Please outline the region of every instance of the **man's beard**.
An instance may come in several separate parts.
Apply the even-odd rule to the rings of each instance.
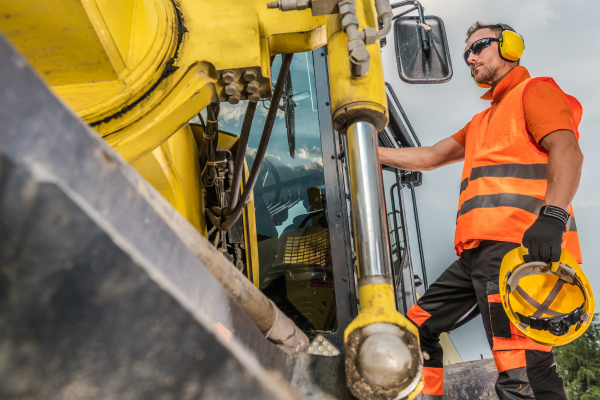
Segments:
[[[476,78],[477,82],[484,84],[491,84],[496,75],[496,73],[498,69],[498,67],[494,66],[484,66],[483,68],[475,78]]]

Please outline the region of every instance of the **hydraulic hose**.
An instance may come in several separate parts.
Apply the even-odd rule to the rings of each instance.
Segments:
[[[233,174],[232,184],[228,207],[223,213],[226,215],[230,213],[236,207],[240,188],[240,183],[243,173],[245,156],[247,147],[248,140],[250,133],[254,115],[257,107],[257,102],[249,102],[246,111],[237,147],[235,163]]]
[[[405,0],[407,1],[402,1],[397,3],[391,4],[391,7],[392,9],[402,7],[409,5],[414,5],[416,1],[412,0]]]
[[[229,216],[218,228],[222,230],[227,230],[238,220],[241,215],[252,192],[258,177],[259,172],[266,154],[266,150],[269,142],[281,98],[293,56],[293,53],[283,55],[282,64],[277,81],[261,138],[254,161],[248,180],[244,186],[244,190],[239,202]],[[207,214],[211,220],[212,211],[207,209]]]
[[[379,19],[383,25],[382,29],[377,32],[377,39],[382,39],[388,35],[391,30],[392,25],[391,23],[393,16],[392,6],[390,4],[389,0],[375,0],[375,5]]]
[[[392,23],[391,23],[393,15],[389,14],[390,15],[385,15],[382,19],[383,26],[382,29],[377,32],[377,37],[378,39],[382,39],[386,37],[389,33],[391,31]]]

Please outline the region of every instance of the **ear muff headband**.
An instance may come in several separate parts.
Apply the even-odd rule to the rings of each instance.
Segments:
[[[514,62],[520,59],[524,51],[525,47],[523,38],[517,32],[512,31],[508,26],[501,24],[502,30],[500,37],[499,46],[498,45],[499,53],[501,58],[507,61]]]

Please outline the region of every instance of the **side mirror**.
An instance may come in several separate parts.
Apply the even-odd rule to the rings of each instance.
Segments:
[[[451,60],[443,21],[435,16],[401,17],[394,21],[395,45],[398,69],[400,78],[405,82],[413,84],[421,84],[444,83],[450,80],[453,74]]]

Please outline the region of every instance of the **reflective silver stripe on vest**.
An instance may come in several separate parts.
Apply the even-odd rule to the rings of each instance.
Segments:
[[[547,176],[547,163],[531,164],[523,164],[511,163],[509,164],[504,164],[476,167],[471,170],[470,177],[463,180],[460,186],[460,194],[468,187],[470,181],[485,177],[511,177],[520,179],[535,180],[545,180]]]
[[[574,216],[570,216],[569,220],[567,224],[568,230],[572,232],[577,231],[577,227],[576,225],[575,218]]]
[[[460,187],[460,193],[462,193],[468,186],[469,178],[466,178],[461,182]]]
[[[522,179],[537,180],[545,180],[547,171],[547,163],[533,164],[522,164],[512,163],[510,164],[491,165],[472,168],[469,180],[472,181],[484,177],[510,177]]]
[[[542,207],[543,200],[532,196],[510,193],[498,193],[500,194],[482,195],[476,196],[464,202],[460,210],[460,215],[463,215],[475,209],[482,208],[511,207],[520,209],[537,215]]]

